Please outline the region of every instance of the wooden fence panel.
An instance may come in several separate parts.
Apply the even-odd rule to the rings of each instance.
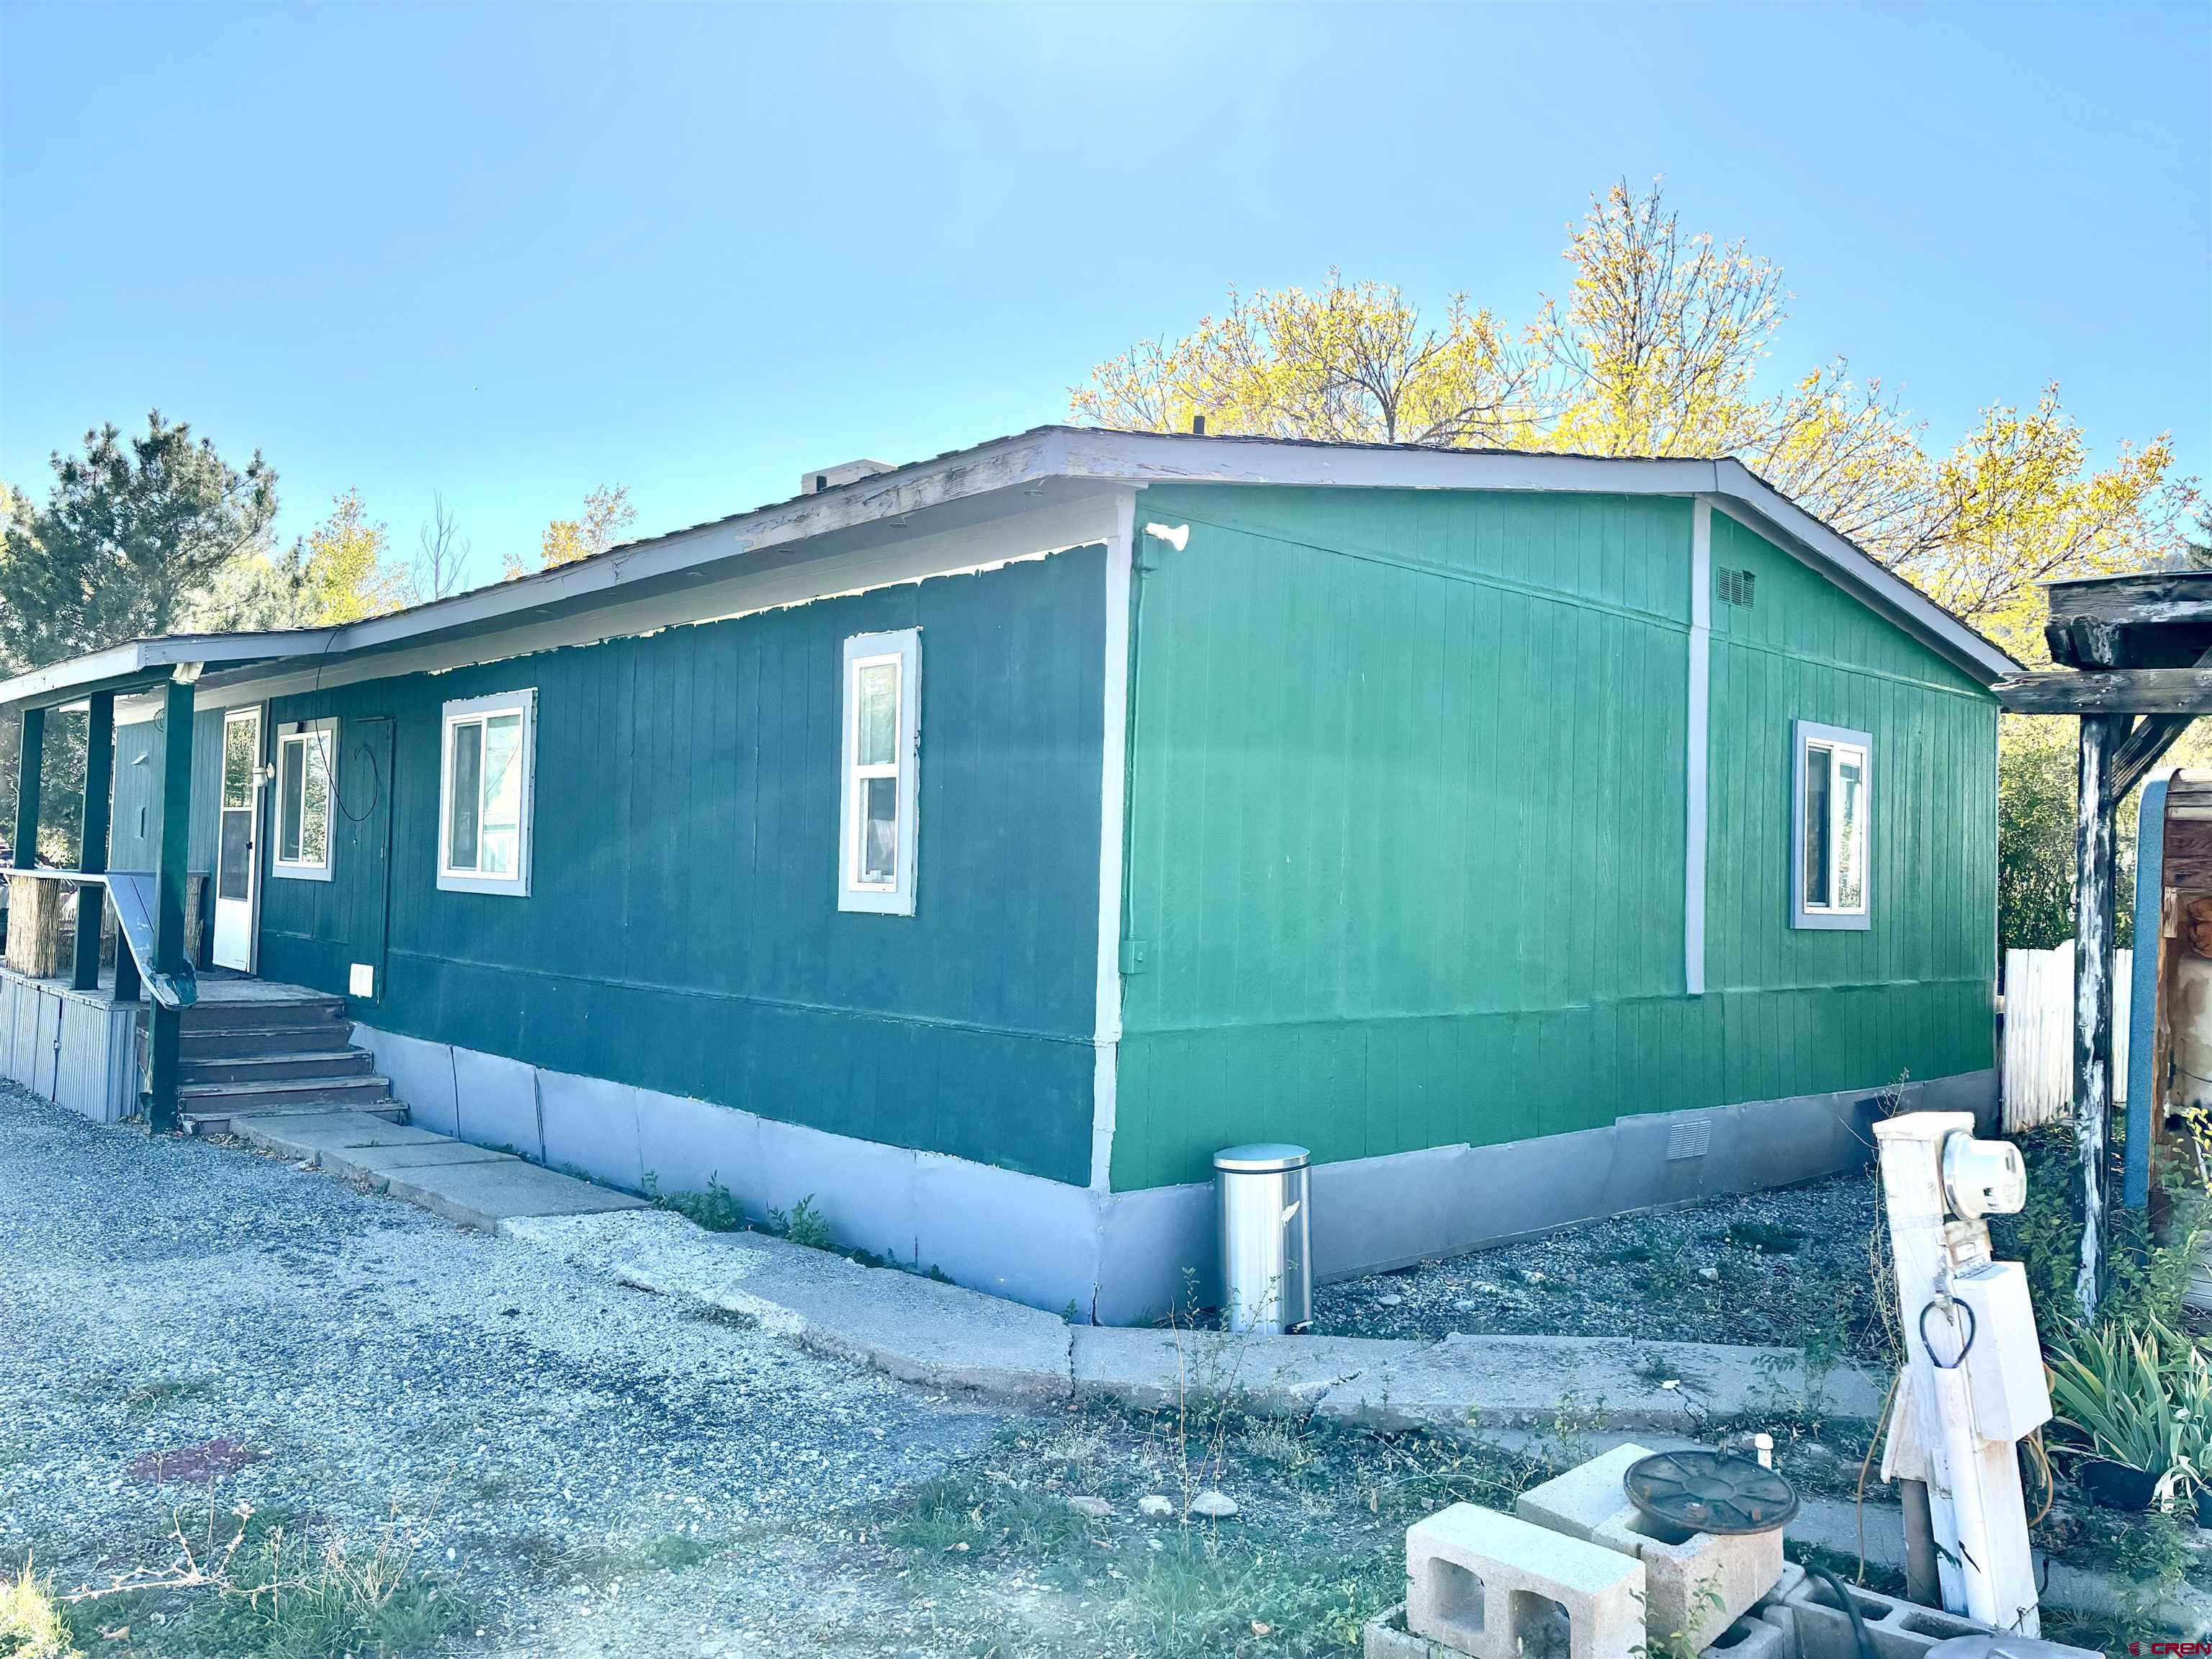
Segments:
[[[2070,941],[2050,951],[2009,950],[2006,953],[2002,1082],[2002,1128],[2007,1134],[2072,1117],[2071,1078],[2074,1012],[2074,949]],[[2113,1097],[2115,1103],[2125,1098],[2128,1069],[2130,1015],[2132,983],[2132,951],[2117,951],[2114,976]]]

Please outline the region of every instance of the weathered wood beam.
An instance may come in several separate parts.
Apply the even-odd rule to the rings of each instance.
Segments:
[[[94,693],[88,702],[84,788],[77,868],[87,872],[105,872],[107,867],[113,754],[113,693]],[[78,888],[72,987],[79,990],[95,990],[98,985],[102,930],[106,898],[105,885],[87,883]]]
[[[2115,750],[2107,782],[2108,798],[2117,805],[2135,787],[2194,721],[2195,715],[2149,715],[2138,721]]]
[[[2112,623],[2091,617],[2068,617],[2054,616],[2045,624],[2046,647],[2054,660],[2070,667],[2107,667],[2118,665],[2120,639],[2118,629]]]
[[[2033,714],[2212,714],[2212,666],[2177,668],[2063,671],[2025,675],[1998,681],[1992,689],[2008,712]]]
[[[2050,613],[2054,623],[2087,620],[2115,626],[2212,624],[2212,571],[2148,572],[2120,579],[2094,579],[2048,584]]]
[[[157,848],[154,974],[161,977],[183,977],[186,969],[185,896],[188,854],[194,707],[194,690],[191,683],[173,679],[165,686],[161,828]],[[149,1127],[156,1133],[173,1129],[178,1117],[181,1010],[161,996],[149,998],[151,1028],[148,1114]]]
[[[2082,1187],[2082,1229],[2075,1292],[2084,1317],[2094,1317],[2105,1281],[2104,1239],[2107,1206],[2106,1183],[2112,1091],[2113,930],[2115,907],[2115,809],[2106,788],[2112,756],[2128,732],[2124,716],[2098,714],[2081,720],[2078,780],[2075,933],[2075,985],[2074,1063],[2075,1127]]]
[[[33,868],[36,863],[36,842],[40,825],[43,744],[46,714],[44,708],[27,708],[21,714],[19,751],[17,811],[11,858],[15,868]]]

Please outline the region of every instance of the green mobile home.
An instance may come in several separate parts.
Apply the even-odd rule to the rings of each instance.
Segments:
[[[115,721],[108,868],[208,874],[207,964],[344,999],[352,1044],[417,1122],[640,1189],[726,1185],[754,1214],[811,1194],[842,1240],[1042,1305],[1122,1321],[1158,1310],[1212,1256],[1209,1154],[1234,1141],[1297,1140],[1314,1150],[1317,1271],[1340,1275],[1620,1211],[1806,1177],[1858,1162],[1865,1121],[1893,1085],[1929,1106],[1992,1103],[1996,680],[2010,659],[1735,463],[1449,452],[1047,428],[912,465],[816,473],[795,500],[409,611],[321,631],[144,641],[0,684],[27,717],[81,706]],[[10,974],[11,1006],[74,994]]]

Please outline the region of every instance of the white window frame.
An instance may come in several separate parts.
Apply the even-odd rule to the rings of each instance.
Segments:
[[[535,687],[445,702],[440,732],[441,781],[440,806],[435,826],[437,884],[441,890],[528,896],[531,890],[533,836],[535,761]],[[450,866],[450,827],[453,802],[453,733],[459,726],[483,723],[502,713],[520,714],[518,755],[522,769],[518,817],[516,867],[513,875],[488,875]]]
[[[1791,875],[1792,927],[1798,929],[1867,932],[1870,927],[1874,828],[1872,737],[1867,732],[1803,720],[1793,724]],[[1830,769],[1828,844],[1830,851],[1828,891],[1832,896],[1841,891],[1840,844],[1837,819],[1841,803],[1833,782],[1837,752],[1856,751],[1862,765],[1861,823],[1858,843],[1860,903],[1850,908],[1808,902],[1805,883],[1806,786],[1810,754],[1816,747],[1827,750]]]
[[[840,821],[837,876],[838,908],[842,911],[909,916],[915,915],[918,812],[920,669],[919,629],[849,636],[843,645],[841,700]],[[860,878],[863,842],[861,815],[866,803],[862,779],[886,775],[884,767],[862,768],[858,764],[860,700],[856,692],[860,669],[887,661],[896,661],[900,671],[896,756],[897,830],[895,879],[890,884],[863,883]]]
[[[272,816],[268,831],[272,878],[331,882],[336,831],[337,722],[333,717],[313,720],[280,723],[276,728]],[[326,776],[325,854],[321,861],[283,857],[283,834],[286,802],[284,760],[288,747],[319,747],[324,761]],[[302,781],[304,785],[306,761],[302,760]]]

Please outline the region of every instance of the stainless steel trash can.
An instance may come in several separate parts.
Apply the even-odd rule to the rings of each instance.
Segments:
[[[1220,1150],[1215,1155],[1224,1319],[1230,1330],[1273,1334],[1304,1328],[1311,1322],[1310,1152],[1303,1147],[1283,1144],[1255,1144]]]

